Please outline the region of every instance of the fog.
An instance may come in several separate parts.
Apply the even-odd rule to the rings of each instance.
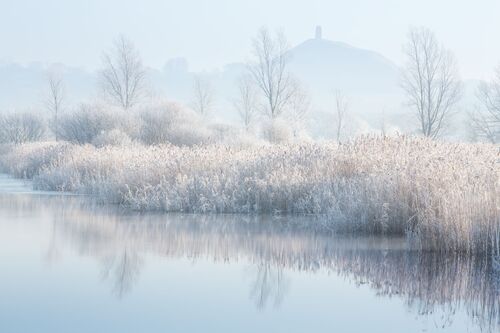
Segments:
[[[486,79],[500,58],[500,45],[496,42],[500,27],[496,16],[500,9],[500,3],[495,0],[461,1],[446,0],[400,1],[391,0],[321,1],[280,0],[271,2],[263,0],[248,1],[202,0],[173,1],[147,0],[140,3],[129,0],[70,2],[59,0],[38,1],[34,0],[10,1],[2,0],[0,14],[0,39],[2,43],[0,58],[3,62],[17,62],[25,64],[39,61],[43,63],[58,62],[77,67],[83,66],[91,70],[99,67],[101,52],[117,34],[124,33],[135,41],[143,56],[145,63],[154,68],[161,68],[169,58],[186,57],[195,71],[221,68],[227,63],[244,61],[248,54],[251,38],[259,27],[265,25],[272,29],[283,27],[291,43],[295,45],[310,37],[315,26],[322,24],[325,38],[376,51],[397,63],[402,62],[401,46],[410,25],[424,25],[435,31],[440,40],[455,52],[464,78]]]
[[[210,84],[212,97],[211,122],[238,125],[239,121],[233,102],[237,97],[237,81],[246,71],[246,65],[255,60],[252,42],[261,27],[267,27],[270,32],[283,31],[289,45],[290,73],[296,76],[310,99],[310,113],[308,131],[313,137],[329,138],[335,101],[334,92],[340,90],[347,97],[355,134],[370,133],[380,129],[381,123],[394,131],[416,134],[415,118],[407,104],[408,100],[401,88],[401,72],[408,60],[402,49],[408,40],[408,31],[415,27],[426,27],[453,56],[456,63],[456,75],[464,87],[460,102],[453,106],[457,115],[447,123],[450,138],[469,139],[467,115],[477,108],[476,91],[481,80],[491,80],[500,59],[500,46],[496,41],[500,25],[494,14],[500,11],[500,3],[492,0],[471,2],[441,1],[437,3],[427,0],[417,2],[384,0],[375,2],[364,0],[346,2],[336,1],[251,1],[161,1],[147,0],[142,2],[110,0],[105,2],[92,0],[82,3],[70,3],[58,0],[38,1],[3,2],[0,14],[0,38],[2,45],[0,56],[0,111],[43,111],[47,92],[47,73],[56,71],[64,77],[66,110],[75,108],[78,104],[102,99],[98,72],[103,69],[103,54],[111,49],[117,36],[124,36],[133,43],[146,70],[148,96],[150,100],[161,98],[177,102],[193,108],[193,83],[198,76]],[[319,26],[322,32],[320,37],[314,32]]]

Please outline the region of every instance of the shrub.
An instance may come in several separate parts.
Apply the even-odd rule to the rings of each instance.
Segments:
[[[100,105],[82,104],[75,111],[64,114],[60,116],[57,128],[59,139],[74,143],[81,144],[90,143],[99,135],[103,132],[122,127],[121,126],[123,116],[119,116],[114,112]]]
[[[263,125],[262,132],[264,139],[272,143],[283,143],[292,140],[293,136],[292,130],[288,124],[284,121],[279,119],[275,119]]]
[[[95,146],[101,148],[105,146],[126,146],[131,145],[132,141],[128,135],[119,129],[113,129],[113,130],[101,132],[98,136],[97,135],[91,143]]]
[[[16,113],[12,114],[0,115],[0,143],[10,143],[19,144],[27,142],[39,141],[43,138],[46,132],[46,125],[42,118],[32,113]]]
[[[210,132],[204,124],[199,116],[191,110],[174,103],[162,103],[144,110],[140,111],[139,116],[141,121],[140,140],[147,145],[155,145],[168,143],[180,146],[189,146],[202,144],[208,142],[210,138]]]

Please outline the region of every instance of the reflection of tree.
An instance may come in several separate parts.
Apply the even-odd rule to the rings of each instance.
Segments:
[[[270,298],[273,298],[275,306],[279,306],[283,300],[289,286],[289,282],[284,275],[283,271],[283,267],[272,266],[271,264],[263,262],[258,264],[257,263],[255,280],[252,282],[250,295],[255,302],[257,307],[261,309],[265,308],[267,303]]]
[[[55,263],[60,259],[61,255],[60,250],[58,245],[56,229],[56,224],[54,221],[51,226],[50,238],[47,250],[44,256],[45,259],[48,264],[51,265]]]
[[[125,294],[129,292],[137,281],[139,277],[141,268],[143,262],[137,253],[124,248],[121,253],[106,257],[102,261],[102,277],[105,279],[111,279],[113,284],[113,292],[118,298],[122,298]]]

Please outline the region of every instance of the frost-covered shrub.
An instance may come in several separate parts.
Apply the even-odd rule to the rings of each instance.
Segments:
[[[111,109],[101,105],[93,104],[81,104],[76,110],[60,115],[57,128],[58,136],[61,140],[68,141],[73,143],[82,144],[90,143],[99,135],[103,132],[122,127],[123,122],[127,117],[124,115],[120,115]]]
[[[27,142],[39,141],[43,138],[46,132],[46,122],[39,116],[32,113],[14,113],[10,114],[0,115],[0,143],[10,143],[19,144]]]
[[[6,149],[0,160],[0,167],[2,171],[13,175],[19,178],[31,178],[38,174],[42,170],[48,168],[55,168],[63,159],[70,155],[69,151],[75,147],[71,144],[57,143],[38,142],[36,143],[26,144],[15,147],[10,147]]]
[[[283,120],[279,119],[275,119],[275,120],[268,122],[263,125],[262,132],[263,138],[268,141],[272,143],[283,143],[289,141],[291,141],[293,137],[293,133],[291,129],[289,124]]]
[[[113,129],[109,131],[104,131],[97,135],[92,142],[93,145],[101,148],[105,146],[129,146],[132,142],[131,138],[125,133],[119,129]]]
[[[223,124],[214,124],[209,127],[210,131],[210,143],[220,145],[236,148],[248,148],[266,144],[266,142],[261,139],[257,138],[254,134],[246,131],[240,128],[234,126]]]
[[[168,143],[180,146],[189,146],[207,143],[210,138],[210,132],[201,119],[195,112],[180,105],[175,103],[162,103],[155,106],[150,107],[144,110],[140,111],[139,116],[141,123],[141,128],[139,137],[142,142],[148,145],[155,145]]]

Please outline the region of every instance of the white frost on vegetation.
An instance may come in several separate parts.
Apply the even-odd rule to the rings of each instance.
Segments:
[[[92,194],[105,202],[118,203],[137,210],[156,210],[174,212],[265,213],[315,214],[320,217],[316,221],[336,230],[370,233],[403,234],[429,248],[466,251],[472,253],[499,252],[500,218],[500,164],[498,146],[486,144],[445,143],[419,138],[400,137],[392,138],[362,137],[349,144],[323,143],[294,143],[240,146],[217,145],[184,147],[170,145],[150,146],[141,145],[96,147],[88,145],[34,143],[14,147],[0,159],[4,170],[19,177],[33,177],[37,188],[45,190],[61,190]]]

